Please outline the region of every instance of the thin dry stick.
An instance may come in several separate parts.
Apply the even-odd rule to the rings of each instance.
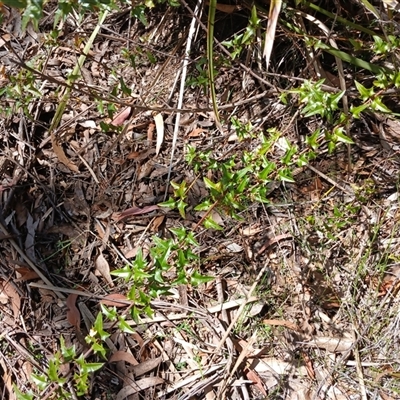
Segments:
[[[353,351],[353,353],[355,357],[356,365],[356,369],[359,383],[359,387],[361,398],[363,400],[367,400],[368,398],[365,386],[365,384],[361,363],[360,356],[357,345],[355,345]],[[354,330],[353,334],[354,338],[354,342],[356,342],[356,333]]]
[[[305,166],[320,176],[325,180],[332,184],[334,186],[341,190],[347,194],[351,196],[354,196],[354,192],[340,185],[335,181],[329,177],[325,174],[318,170],[312,166],[310,165]]]
[[[180,91],[179,95],[178,104],[178,108],[182,108],[183,102],[183,96],[186,82],[187,68],[189,61],[189,56],[193,38],[195,34],[196,28],[197,19],[193,16],[189,31],[185,50],[185,54],[182,67],[182,71]],[[181,114],[179,111],[176,115],[174,130],[173,135],[173,139],[171,152],[170,163],[168,170],[165,193],[164,197],[164,201],[167,199],[172,168],[175,151],[180,123]],[[194,13],[195,16],[197,16],[201,10],[201,0],[198,0]]]

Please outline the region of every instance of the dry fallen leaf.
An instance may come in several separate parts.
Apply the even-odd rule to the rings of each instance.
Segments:
[[[95,129],[97,126],[94,120],[85,120],[87,121],[78,122],[79,125],[85,128],[90,128]]]
[[[230,14],[242,8],[240,5],[236,5],[222,4],[217,3],[215,7],[216,7],[216,9],[225,13]],[[209,5],[209,1],[207,1],[206,4]]]
[[[263,56],[265,57],[267,70],[268,69],[273,46],[274,42],[277,23],[279,15],[281,9],[282,1],[280,0],[274,0],[276,1],[271,1],[265,37],[265,42]]]
[[[100,303],[111,307],[115,306],[116,307],[125,307],[131,304],[131,303],[127,298],[125,295],[118,293],[114,293],[106,296],[100,301]]]
[[[161,216],[155,217],[153,221],[152,220],[151,231],[154,232],[158,232],[160,227],[164,221],[166,216],[162,215]]]
[[[144,361],[137,365],[133,366],[133,370],[135,377],[138,377],[145,374],[158,367],[162,361],[162,357],[157,357],[159,358],[154,358]]]
[[[138,362],[133,355],[125,351],[117,351],[110,357],[109,361],[110,363],[115,362],[124,361],[132,365],[138,365]]]
[[[67,299],[66,301],[67,307],[67,319],[69,323],[77,329],[77,331],[80,331],[80,320],[81,318],[80,313],[78,309],[75,304],[78,296],[77,294],[70,294]]]
[[[157,205],[150,205],[152,206],[148,206],[141,208],[137,207],[133,207],[126,210],[118,214],[117,218],[116,216],[116,221],[119,221],[130,216],[141,215],[151,212],[155,210],[159,210],[161,208]]]
[[[271,372],[278,375],[285,375],[291,373],[301,376],[307,376],[307,370],[303,365],[299,366],[298,363],[290,362],[283,361],[279,359],[270,357],[262,357],[258,358],[255,358],[250,367],[255,370],[258,374],[271,373]]]
[[[23,281],[27,281],[39,278],[39,275],[34,271],[29,268],[25,267],[20,267],[22,268],[17,268],[16,270],[20,275],[21,276],[17,278],[13,281],[16,282]]]
[[[155,121],[157,137],[156,148],[156,155],[158,155],[162,145],[164,138],[164,123],[163,118],[161,114],[158,114],[154,116],[154,121]]]
[[[109,264],[105,258],[102,253],[100,253],[95,262],[95,266],[97,271],[100,273],[110,286],[110,287],[114,287],[114,283],[112,280],[110,273],[110,269]]]
[[[12,308],[14,316],[14,321],[18,318],[21,306],[21,300],[19,295],[17,291],[11,282],[9,282],[3,281],[1,285],[0,294],[0,295],[4,296],[4,295],[8,297],[11,301]]]
[[[261,392],[264,396],[267,396],[267,393],[264,387],[263,382],[259,375],[254,371],[246,368],[245,372],[247,379],[249,379]]]
[[[61,146],[57,141],[56,137],[52,132],[51,134],[51,138],[52,146],[53,150],[57,157],[59,161],[69,168],[71,171],[75,172],[79,172],[79,168],[72,161],[68,159],[64,152],[63,148]]]

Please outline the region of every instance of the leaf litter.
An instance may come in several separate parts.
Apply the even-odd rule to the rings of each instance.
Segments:
[[[55,45],[44,72],[50,79],[43,83],[42,98],[31,99],[30,110],[37,122],[15,109],[13,117],[2,118],[0,163],[2,224],[1,241],[1,307],[7,318],[1,319],[2,336],[11,350],[0,359],[9,396],[13,397],[10,381],[25,389],[30,385],[23,371],[32,351],[36,357],[44,350],[47,358],[58,351],[61,331],[70,344],[81,345],[77,332],[87,333],[102,305],[127,310],[133,305],[125,300],[130,287],[109,273],[122,267],[142,249],[146,259],[154,236],[168,237],[169,228],[196,228],[203,273],[219,278],[195,288],[183,283],[184,290],[174,290],[153,300],[154,317],[142,316],[139,322],[127,317],[126,324],[134,329],[135,334],[119,332],[113,322],[103,324],[110,333],[110,356],[105,367],[91,377],[91,387],[99,393],[112,393],[113,398],[122,399],[141,393],[149,398],[218,398],[258,398],[275,394],[289,398],[313,398],[319,393],[329,398],[358,396],[360,369],[371,382],[384,379],[388,389],[376,386],[384,399],[397,384],[393,380],[400,369],[394,348],[398,335],[398,216],[397,189],[393,177],[400,171],[396,144],[400,141],[397,121],[376,116],[368,121],[374,136],[354,137],[356,144],[351,150],[355,163],[351,177],[345,169],[345,156],[327,154],[295,174],[295,183],[271,183],[270,205],[249,204],[238,223],[221,210],[210,212],[214,221],[224,227],[224,233],[202,229],[199,222],[206,213],[193,209],[207,193],[202,178],[184,162],[186,142],[200,151],[213,150],[221,160],[247,145],[253,152],[257,147],[256,140],[240,144],[236,131],[225,138],[215,130],[207,96],[195,85],[186,92],[184,108],[196,104],[204,111],[191,113],[187,125],[183,120],[172,170],[172,180],[192,185],[191,202],[184,219],[176,211],[159,207],[165,196],[174,194],[166,181],[173,133],[172,112],[158,109],[176,99],[171,93],[183,53],[179,47],[175,57],[168,57],[166,47],[173,45],[173,25],[153,11],[146,29],[136,21],[129,32],[123,16],[111,15],[103,27],[105,40],[97,40],[77,87],[85,88],[88,79],[105,93],[111,93],[116,84],[108,65],[118,65],[119,76],[134,95],[117,100],[113,116],[94,107],[90,90],[73,91],[59,132],[46,133],[58,101],[54,77],[60,79],[76,62],[73,48]],[[275,109],[265,95],[254,102],[237,106],[234,113],[243,121],[263,119],[257,129],[285,128],[287,139],[298,140],[295,133],[321,121],[291,121],[290,109]],[[262,93],[262,89],[245,70],[218,75],[221,90],[228,87],[234,103]],[[120,56],[125,36],[140,48],[139,35],[149,35],[149,47],[158,57],[156,64],[142,53],[135,67]],[[20,33],[13,46],[25,40],[27,58],[48,57],[27,34]],[[376,194],[373,199],[356,200],[354,191],[366,195],[372,187]],[[1,82],[7,81],[11,66],[2,60]],[[148,109],[136,109],[131,100],[147,99]],[[22,257],[13,243],[17,244],[37,270]],[[277,160],[280,149],[273,149],[268,156]],[[62,292],[82,288],[87,295]],[[217,6],[224,12],[235,13],[236,8]],[[187,26],[190,21],[186,15],[176,15]],[[370,365],[383,372],[391,364],[394,371],[377,373]],[[17,331],[23,331],[27,340],[20,340]],[[211,180],[214,171],[202,171]],[[222,106],[220,111],[227,120],[229,115]],[[87,355],[92,362],[100,361],[92,354]],[[2,102],[14,107],[3,95]]]

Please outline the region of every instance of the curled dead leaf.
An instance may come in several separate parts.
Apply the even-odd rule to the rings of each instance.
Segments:
[[[111,287],[115,287],[111,277],[110,273],[110,269],[108,261],[105,258],[101,252],[100,254],[95,261],[95,265],[96,269],[103,277]]]

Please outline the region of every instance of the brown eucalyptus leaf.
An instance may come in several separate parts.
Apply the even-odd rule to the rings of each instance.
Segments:
[[[114,293],[106,296],[100,301],[100,303],[111,307],[115,306],[116,307],[125,307],[131,304],[131,303],[124,294]]]
[[[55,138],[54,134],[51,134],[51,138],[52,146],[53,150],[57,157],[59,161],[69,168],[71,171],[75,172],[79,172],[79,168],[70,160],[66,156],[64,151],[60,144],[58,143],[56,138]]]

